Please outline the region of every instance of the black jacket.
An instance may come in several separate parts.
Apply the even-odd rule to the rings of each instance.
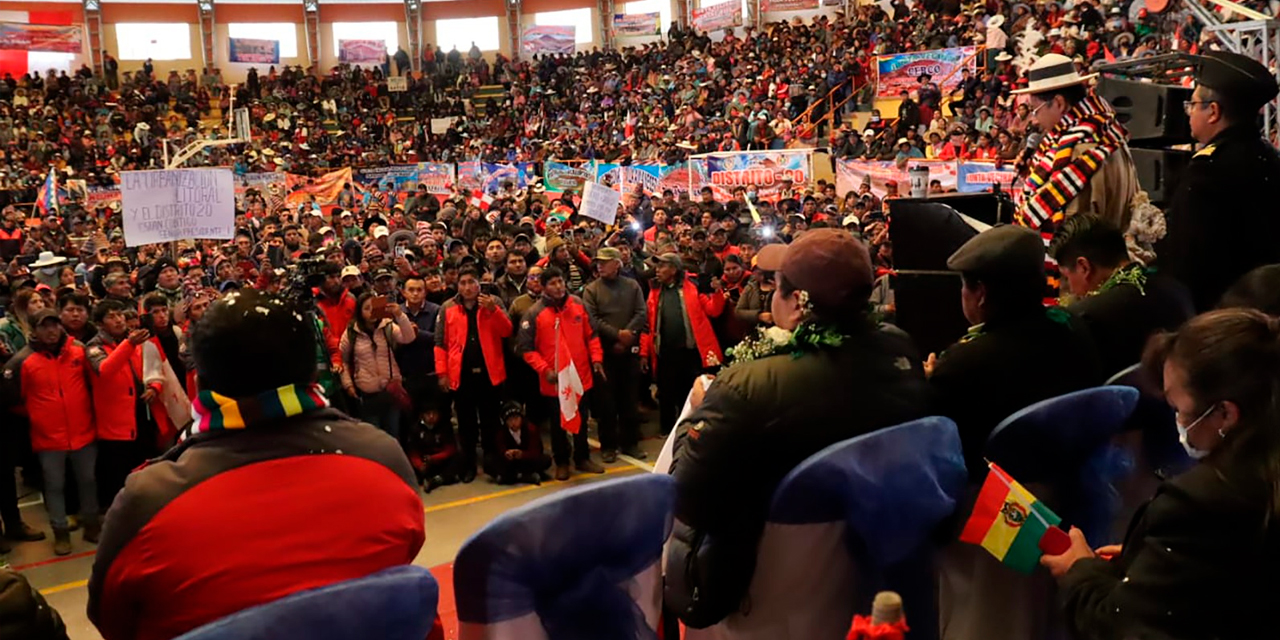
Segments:
[[[939,414],[951,418],[958,426],[968,468],[975,481],[985,477],[987,467],[982,458],[988,436],[1002,420],[1018,410],[1041,400],[1100,384],[1103,378],[1093,343],[1075,319],[1065,322],[1052,319],[1049,313],[1038,307],[1025,314],[986,323],[981,332],[949,348],[940,357],[929,381],[938,394]],[[1060,310],[1052,310],[1054,314],[1067,314]]]
[[[1155,248],[1160,269],[1183,282],[1190,290],[1197,310],[1203,312],[1213,308],[1226,290],[1248,271],[1260,266],[1280,262],[1280,218],[1274,210],[1280,200],[1280,155],[1251,125],[1239,125],[1224,131],[1191,159],[1167,213],[1168,234]]]
[[[1104,376],[1109,377],[1140,361],[1147,340],[1155,331],[1175,329],[1195,314],[1189,293],[1183,285],[1170,277],[1157,272],[1149,275],[1142,290],[1131,284],[1122,284],[1071,305],[1070,310],[1084,322],[1096,344]]]
[[[1134,516],[1119,556],[1113,560],[1087,559],[1078,561],[1060,580],[1065,601],[1065,618],[1078,637],[1105,640],[1125,638],[1197,640],[1210,638],[1227,640],[1274,636],[1273,621],[1280,600],[1280,540],[1275,526],[1264,525],[1269,495],[1257,477],[1257,468],[1236,458],[1216,464],[1215,455],[1162,485],[1150,502]]]
[[[756,548],[765,522],[772,494],[785,475],[807,458],[834,443],[932,414],[931,395],[913,346],[903,334],[867,327],[848,339],[838,351],[810,353],[797,357],[777,355],[734,365],[723,371],[706,393],[704,401],[678,428],[672,472],[677,481],[676,526],[668,558],[667,575],[684,574],[691,553],[704,576],[701,583],[668,579],[668,600],[687,623],[701,627],[715,622],[737,609],[754,573]],[[719,600],[712,616],[691,620],[678,604],[692,598],[692,587],[700,587],[702,601]]]

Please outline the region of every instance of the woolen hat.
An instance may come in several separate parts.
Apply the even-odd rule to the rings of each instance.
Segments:
[[[811,230],[789,245],[773,244],[763,247],[757,255],[756,262],[759,270],[779,272],[792,287],[806,292],[814,303],[827,307],[841,307],[852,301],[855,296],[865,296],[874,282],[872,263],[867,247],[848,232],[841,229],[824,228]]]

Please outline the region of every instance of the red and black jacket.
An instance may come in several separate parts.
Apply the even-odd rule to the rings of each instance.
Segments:
[[[424,514],[413,471],[398,443],[385,433],[328,408],[301,416],[254,424],[242,430],[198,434],[131,475],[109,511],[89,583],[88,615],[106,640],[167,640],[236,612],[306,590],[356,578],[413,561],[424,541]]]

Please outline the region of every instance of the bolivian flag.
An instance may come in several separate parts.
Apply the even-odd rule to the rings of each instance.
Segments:
[[[989,474],[981,489],[972,514],[960,537],[961,541],[982,546],[996,558],[1017,571],[1029,574],[1036,568],[1042,553],[1058,554],[1065,551],[1069,538],[1057,526],[1062,520],[1029,492],[995,464],[989,464]]]

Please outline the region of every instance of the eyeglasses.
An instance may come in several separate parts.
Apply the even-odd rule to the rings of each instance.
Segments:
[[[1044,101],[1030,111],[1029,115],[1033,117],[1037,114],[1039,110],[1040,110],[1052,102],[1050,101]]]
[[[1196,106],[1201,105],[1216,103],[1216,101],[1208,100],[1209,101],[1204,100],[1200,101],[1183,101],[1184,110],[1186,114],[1190,115]]]

